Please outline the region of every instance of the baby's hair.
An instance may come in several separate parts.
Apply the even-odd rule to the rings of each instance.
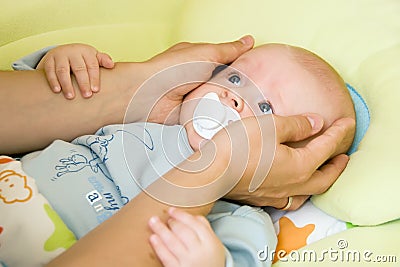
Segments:
[[[317,79],[321,83],[322,90],[326,90],[330,94],[336,96],[338,100],[336,103],[338,104],[337,109],[336,119],[342,118],[346,117],[355,119],[355,113],[354,106],[349,93],[347,89],[346,85],[343,79],[335,69],[326,61],[319,56],[310,51],[299,47],[291,46],[287,46],[288,51],[290,56],[294,58],[296,62]],[[347,150],[351,144],[351,143],[345,145],[345,150]]]
[[[304,49],[300,47],[291,46],[287,46],[291,56],[303,67],[310,73],[320,81],[323,86],[324,87],[320,89],[325,89],[331,92],[339,94],[341,98],[346,99],[352,103],[348,90],[343,79],[335,69],[326,61],[322,58],[316,54],[308,50]],[[348,117],[355,118],[354,105],[353,108],[346,111],[343,115],[343,117]]]
[[[291,46],[287,46],[290,53],[295,60],[303,67],[309,72],[320,80],[324,84],[326,89],[331,90],[341,89],[345,91],[346,87],[344,82],[342,78],[334,68],[326,61],[316,54],[308,50],[304,49],[300,47]]]

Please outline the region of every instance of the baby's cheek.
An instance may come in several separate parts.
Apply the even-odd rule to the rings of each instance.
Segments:
[[[256,116],[251,108],[246,104],[243,109],[239,114],[242,119],[247,117],[251,117]]]

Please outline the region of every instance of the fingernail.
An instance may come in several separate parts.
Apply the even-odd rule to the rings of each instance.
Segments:
[[[156,234],[152,234],[149,239],[149,241],[153,244],[157,244],[158,238],[157,240],[157,235]]]
[[[73,94],[69,92],[69,93],[66,94],[66,98],[71,99],[73,98]]]
[[[241,41],[244,45],[248,45],[252,44],[252,37],[248,35],[244,36],[238,40]]]
[[[157,223],[159,219],[158,218],[157,216],[153,216],[149,219],[149,223],[153,225]]]
[[[62,89],[58,86],[55,86],[53,90],[54,92],[59,93],[61,90]]]
[[[96,86],[93,86],[92,89],[93,92],[98,92],[99,90],[100,89]]]
[[[308,116],[307,117],[307,118],[310,123],[313,129],[315,126],[315,121],[312,117]]]
[[[175,209],[174,207],[170,207],[168,210],[168,213],[171,215],[174,213]]]
[[[85,92],[84,93],[84,97],[89,97],[93,94],[92,93],[91,91],[87,91]]]
[[[315,133],[319,131],[323,128],[324,122],[323,118],[320,116],[316,114],[312,114],[314,115],[305,115],[309,122],[311,126],[314,133]]]

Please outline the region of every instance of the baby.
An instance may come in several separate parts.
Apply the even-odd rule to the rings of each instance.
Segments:
[[[113,214],[161,175],[187,158],[218,131],[233,121],[250,116],[272,113],[283,116],[311,113],[317,113],[323,116],[325,129],[337,119],[345,117],[355,118],[353,103],[343,80],[331,66],[314,54],[301,48],[279,44],[268,44],[256,48],[244,54],[228,67],[216,74],[210,81],[187,95],[181,108],[180,125],[170,126],[148,123],[138,123],[104,126],[96,134],[79,137],[71,143],[56,141],[43,151],[31,153],[21,159],[23,170],[31,177],[35,178],[35,182],[27,183],[27,187],[36,185],[75,236],[80,238]],[[272,258],[262,262],[256,253],[264,248],[275,249],[277,240],[272,221],[266,212],[259,208],[239,205],[218,200],[208,217],[209,222],[176,209],[170,211],[171,220],[165,224],[155,217],[148,222],[153,232],[150,242],[161,262],[166,266],[229,266],[235,264],[242,266],[270,266]],[[351,144],[347,144],[338,154],[346,152]],[[289,145],[301,146],[310,140]]]
[[[256,48],[244,54],[224,70],[211,79],[210,83],[203,85],[186,96],[181,110],[180,123],[185,126],[189,142],[193,149],[200,147],[204,139],[209,139],[219,128],[215,126],[229,121],[254,115],[258,108],[265,114],[272,112],[277,115],[288,116],[297,114],[318,113],[323,116],[325,129],[336,120],[345,117],[355,118],[355,113],[351,97],[342,78],[331,66],[318,56],[302,48],[279,44],[268,44]],[[181,249],[190,246],[191,241],[179,234],[183,226],[177,230],[156,220],[149,223],[154,232],[151,242],[158,256],[165,266],[183,266],[191,260],[190,249]],[[316,214],[320,217],[319,221],[326,225],[325,230],[330,227],[330,234],[346,229],[345,223],[339,221],[320,211],[309,202],[305,206],[306,214]],[[225,116],[220,115],[222,109],[208,101],[208,106],[202,115],[209,114],[210,121],[202,120],[195,115],[201,116],[201,101],[191,106],[190,101],[203,98],[221,102],[233,111],[227,111]],[[285,229],[279,229],[286,218],[295,217],[302,213],[302,208],[295,212],[283,212],[272,210],[274,217],[275,227],[278,232],[284,233]],[[212,230],[208,228],[202,227],[180,214],[172,217],[189,229],[185,230],[197,233],[196,228]],[[279,239],[280,258],[286,255],[284,253],[301,247],[294,247],[290,240]],[[254,83],[258,86],[265,99],[261,99],[254,91]],[[346,152],[349,148],[349,144],[343,151],[336,151],[337,154]],[[290,144],[296,146],[302,146],[305,142]],[[270,255],[258,255],[265,260]],[[242,226],[236,230],[240,231],[245,228]],[[178,244],[171,245],[172,240]],[[261,250],[261,254],[269,252]],[[212,121],[216,122],[214,126]]]

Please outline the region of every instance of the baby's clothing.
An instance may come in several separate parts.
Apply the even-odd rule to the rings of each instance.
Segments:
[[[141,191],[167,171],[193,153],[181,126],[172,126],[168,127],[157,124],[134,123],[123,125],[112,125],[103,127],[94,135],[81,136],[70,143],[58,140],[42,151],[31,153],[21,159],[24,170],[34,178],[40,191],[48,200],[59,214],[63,220],[79,239],[99,224],[114,214],[131,199],[138,195]]]
[[[26,155],[21,160],[24,171],[34,178],[39,190],[47,199],[60,217],[78,239],[115,213],[155,180],[193,153],[189,145],[184,127],[180,126],[168,126],[150,123],[133,123],[122,125],[112,125],[101,128],[95,135],[88,135],[77,138],[71,143],[56,141],[44,150]],[[267,246],[274,248],[276,244],[276,236],[270,217],[261,209],[219,201],[208,216],[213,229],[227,249],[227,266],[269,266],[272,261],[258,261],[257,256],[257,251]],[[7,255],[2,255],[1,260],[7,264]]]

